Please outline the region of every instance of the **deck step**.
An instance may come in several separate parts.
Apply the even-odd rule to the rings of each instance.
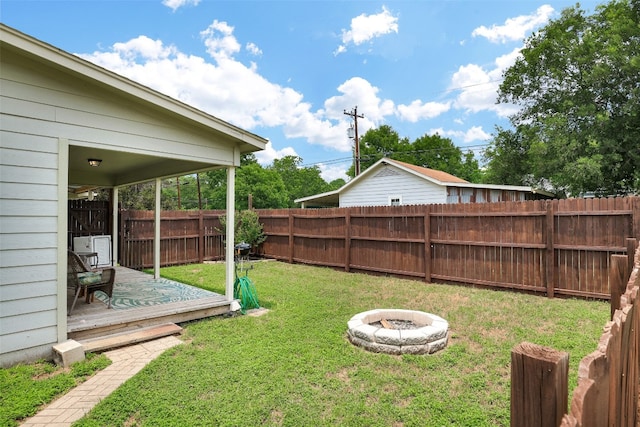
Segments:
[[[164,323],[164,324],[141,328],[131,331],[78,341],[83,347],[85,352],[97,352],[138,343],[155,339],[171,335],[181,334],[183,329],[174,323]]]

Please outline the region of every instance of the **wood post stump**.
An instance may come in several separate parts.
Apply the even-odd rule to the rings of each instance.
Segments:
[[[511,427],[540,427],[559,426],[567,410],[568,398],[568,376],[569,354],[530,343],[524,342],[513,348],[511,355]]]

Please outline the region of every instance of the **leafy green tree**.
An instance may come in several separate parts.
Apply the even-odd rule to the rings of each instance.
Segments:
[[[283,180],[288,196],[288,204],[284,207],[296,207],[294,200],[303,197],[328,191],[331,189],[328,183],[321,178],[319,167],[315,166],[307,167],[302,167],[302,158],[295,156],[286,156],[281,159],[275,159],[270,169],[278,173]]]
[[[393,154],[401,150],[401,145],[408,145],[408,139],[401,140],[398,133],[389,125],[383,125],[378,128],[369,129],[363,136],[359,138],[360,164],[361,173],[383,157],[393,158]],[[355,177],[355,169],[353,165],[347,170],[347,175],[351,177]]]
[[[339,178],[330,182],[326,191],[332,191],[336,190],[340,188],[346,184],[345,180],[341,178]]]
[[[485,182],[493,184],[522,185],[530,185],[532,168],[529,158],[530,140],[527,136],[527,127],[519,127],[517,131],[497,127],[490,146],[485,150],[484,155],[488,160],[486,170],[483,178]]]
[[[597,7],[593,15],[587,16],[579,5],[563,10],[561,16],[527,39],[520,59],[506,71],[499,91],[499,102],[517,104],[521,110],[510,119],[518,135],[500,130],[486,153],[489,169],[488,173],[492,180],[525,181],[529,175],[535,182],[548,181],[555,189],[573,194],[592,191],[598,194],[622,194],[640,191],[640,77],[640,2],[636,0],[614,0]],[[508,169],[518,151],[522,156],[514,171]]]
[[[251,193],[252,199],[252,207],[258,209],[279,208],[286,207],[288,202],[288,195],[282,177],[275,171],[264,168],[256,163],[244,166],[237,170],[236,191],[236,209],[248,209],[248,197]]]
[[[120,187],[118,193],[118,200],[122,207],[126,209],[141,210],[151,210],[155,209],[155,182],[146,182],[142,183],[134,184],[128,186]],[[174,193],[170,190],[167,190],[167,186],[171,184],[167,180],[161,181],[161,209],[166,210],[172,210],[177,208],[176,198]],[[110,192],[106,190],[99,191],[98,200],[108,200],[110,196]]]
[[[236,209],[240,210],[248,208],[250,194],[253,208],[280,208],[295,207],[294,199],[339,188],[346,182],[341,179],[328,183],[322,179],[318,166],[302,167],[302,158],[295,156],[288,156],[274,161],[273,165],[263,168],[252,153],[241,156],[241,166],[236,169],[235,180]],[[198,180],[200,184],[200,195],[203,209],[226,209],[226,184],[227,174],[226,169],[222,168],[195,175],[190,175],[162,180],[162,210],[191,209],[198,209]],[[125,209],[154,210],[155,186],[153,182],[124,187],[120,192],[120,199]],[[99,197],[105,200],[109,198],[108,191]]]
[[[247,209],[249,205],[249,195],[251,195],[252,207],[257,209],[280,208],[286,207],[288,202],[288,195],[283,181],[279,174],[272,170],[263,168],[260,164],[251,162],[236,169],[235,184],[235,208],[239,210]],[[226,170],[216,170],[207,173],[207,182],[208,188],[205,194],[211,203],[213,209],[226,209]]]
[[[371,129],[367,131],[360,141],[361,165],[361,172],[365,170],[383,157],[389,158],[420,166],[443,171],[472,182],[479,182],[481,175],[478,163],[472,152],[465,153],[450,140],[439,135],[425,135],[411,142],[406,138],[400,138],[398,134],[391,126],[383,125],[376,129]],[[354,167],[352,166],[346,174],[354,177]]]
[[[413,143],[408,146],[404,146],[406,153],[398,154],[397,159],[403,161],[425,167],[446,172],[463,179],[473,182],[477,182],[480,177],[480,173],[478,163],[472,152],[463,153],[461,149],[453,144],[449,138],[444,138],[437,134],[435,135],[425,135],[416,139]]]

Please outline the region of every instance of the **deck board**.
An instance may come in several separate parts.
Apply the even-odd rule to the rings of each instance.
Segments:
[[[73,311],[67,319],[67,334],[69,339],[85,339],[99,337],[109,334],[125,332],[170,322],[175,323],[185,322],[228,313],[230,309],[231,302],[223,295],[213,293],[208,296],[186,301],[172,302],[148,306],[125,309],[109,309],[103,302],[96,300],[87,304],[83,298],[79,298]],[[122,267],[116,267],[115,287],[120,283],[127,283],[148,281],[152,276],[146,273]],[[71,290],[67,297],[72,298]],[[144,298],[143,294],[138,298]]]

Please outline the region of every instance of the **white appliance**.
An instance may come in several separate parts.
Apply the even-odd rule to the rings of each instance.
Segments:
[[[112,253],[111,236],[107,235],[100,235],[94,236],[73,237],[73,251],[79,253],[93,252],[97,253],[97,259],[88,259],[88,262],[94,267],[104,267],[112,265]]]

